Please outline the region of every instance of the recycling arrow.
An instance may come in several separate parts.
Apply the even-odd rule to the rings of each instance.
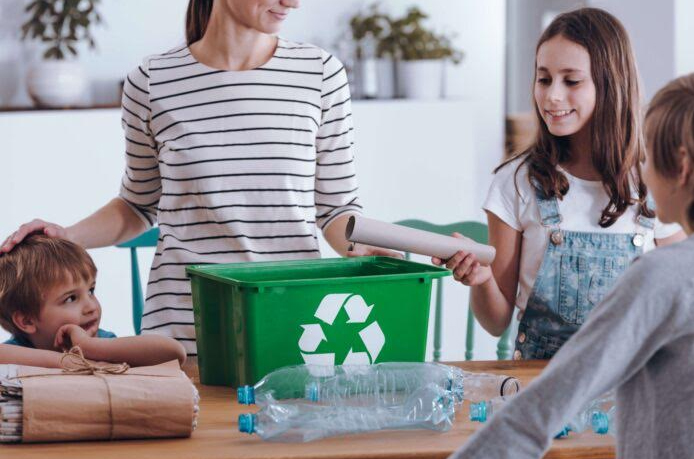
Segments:
[[[365,323],[374,305],[368,305],[360,295],[353,295],[348,298],[344,306],[349,318],[348,323]]]
[[[360,294],[328,294],[323,297],[314,315],[318,319],[327,325],[332,326],[339,313],[343,306],[348,317],[347,323],[358,324],[366,323],[374,306],[367,303]],[[385,337],[377,321],[374,321],[358,332],[367,352],[355,352],[351,347],[342,365],[368,365],[374,363],[385,345]],[[328,341],[320,323],[301,325],[303,331],[299,341],[300,352],[305,363],[311,365],[335,365],[335,353],[315,353],[322,341]]]
[[[309,324],[300,326],[304,329],[299,341],[299,347],[302,351],[309,352],[315,352],[318,347],[320,342],[327,339],[322,329],[320,324]]]
[[[340,309],[347,298],[351,296],[351,294],[329,294],[324,297],[318,307],[314,316],[329,325],[332,325]]]
[[[360,335],[366,347],[372,363],[376,360],[382,349],[385,343],[385,337],[380,327],[377,322],[374,322],[359,332]]]
[[[364,352],[354,352],[351,347],[342,365],[367,365],[371,364],[371,360],[368,353]]]
[[[305,363],[311,365],[326,365],[335,366],[335,354],[333,353],[309,354],[301,352],[303,358]]]

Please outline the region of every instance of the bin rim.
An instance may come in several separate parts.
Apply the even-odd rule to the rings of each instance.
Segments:
[[[367,257],[306,259],[300,260],[289,260],[262,262],[249,262],[218,264],[188,265],[185,270],[188,277],[194,275],[214,280],[231,285],[246,287],[276,287],[325,284],[338,282],[345,283],[351,283],[376,282],[386,280],[394,280],[418,278],[425,278],[430,279],[446,277],[452,274],[448,269],[436,266],[384,256],[365,256]],[[354,263],[365,262],[385,262],[397,264],[418,265],[422,267],[423,271],[417,272],[372,275],[368,276],[316,278],[292,279],[279,279],[263,281],[250,281],[220,276],[214,272],[236,266],[240,268],[253,266],[257,268],[284,266],[300,266],[309,263]]]

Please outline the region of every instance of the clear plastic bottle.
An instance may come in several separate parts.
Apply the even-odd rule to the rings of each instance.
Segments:
[[[455,399],[451,393],[434,384],[429,384],[414,391],[398,405],[388,406],[364,406],[326,405],[310,403],[278,404],[267,405],[256,414],[241,414],[238,421],[239,431],[256,434],[264,440],[284,442],[306,442],[332,436],[389,429],[426,429],[445,431],[450,429],[455,413]]]
[[[328,366],[310,365],[300,365],[281,368],[267,375],[254,386],[238,387],[238,401],[242,404],[256,404],[262,406],[273,404],[289,399],[297,399],[324,404],[365,406],[382,405],[386,406],[399,404],[414,391],[428,384],[433,384],[450,391],[461,401],[463,394],[463,371],[458,368],[436,363],[386,362],[372,365]]]
[[[459,404],[464,399],[476,401],[500,395],[514,395],[520,388],[520,384],[516,378],[500,375],[465,372],[459,368],[436,363],[386,362],[373,365],[324,367],[312,365],[303,365],[283,368],[269,374],[253,387],[245,386],[238,389],[238,403],[249,404],[255,403],[262,406],[282,400],[303,398],[309,401],[335,405],[354,405],[361,406],[378,404],[386,406],[398,404],[416,389],[428,384],[435,384],[446,390],[450,390]]]

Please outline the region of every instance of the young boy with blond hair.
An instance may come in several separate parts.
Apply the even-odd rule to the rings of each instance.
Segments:
[[[94,293],[97,270],[91,258],[83,248],[69,241],[36,234],[27,238],[10,252],[0,257],[0,325],[14,336],[0,346],[0,364],[7,363],[46,367],[59,367],[64,351],[79,345],[86,359],[108,362],[125,362],[132,366],[152,365],[176,359],[182,364],[187,356],[182,345],[173,339],[158,335],[147,335],[118,338],[112,333],[99,328],[101,317],[101,306]]]

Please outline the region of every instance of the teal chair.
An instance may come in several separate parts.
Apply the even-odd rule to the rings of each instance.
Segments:
[[[155,227],[124,243],[117,245],[120,248],[129,248],[131,257],[131,274],[132,296],[132,308],[133,325],[136,335],[139,335],[141,331],[141,320],[143,312],[144,302],[137,253],[137,248],[144,247],[156,247],[159,236],[159,229]]]
[[[488,244],[488,234],[487,225],[477,222],[460,222],[444,225],[437,225],[421,220],[409,219],[394,223],[408,227],[444,235],[450,235],[455,231],[479,243]],[[436,279],[436,288],[435,316],[434,331],[434,361],[439,361],[441,354],[441,338],[443,291],[443,279]],[[473,360],[475,319],[472,310],[471,303],[469,303],[467,322],[465,360]],[[509,337],[512,326],[508,327],[499,339],[497,346],[497,359],[506,360],[510,358],[511,352]],[[405,253],[406,259],[410,259],[410,253]]]

